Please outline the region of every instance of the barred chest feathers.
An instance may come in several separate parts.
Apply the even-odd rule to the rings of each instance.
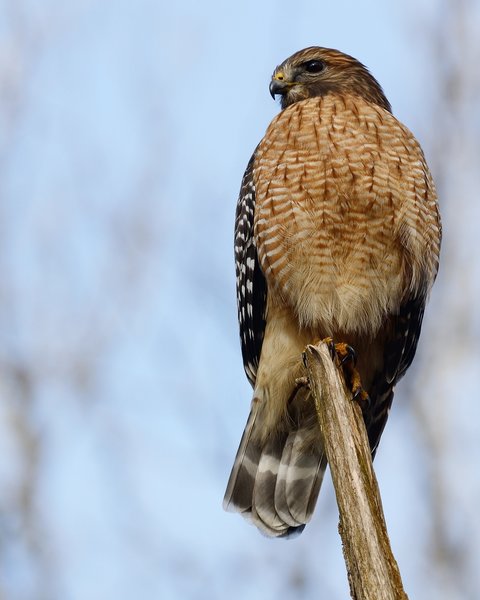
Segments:
[[[434,246],[437,233],[431,214],[436,199],[434,187],[420,148],[410,132],[389,113],[360,99],[329,95],[299,102],[280,113],[272,122],[257,150],[253,174],[257,194],[254,233],[260,263],[269,286],[275,286],[276,296],[294,309],[302,326],[320,328],[326,335],[338,331],[376,333],[385,315],[397,312],[405,293],[423,288],[426,295],[433,282],[437,266]]]

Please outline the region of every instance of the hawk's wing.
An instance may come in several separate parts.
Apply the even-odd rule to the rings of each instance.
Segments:
[[[412,362],[415,354],[420,334],[426,301],[424,294],[411,297],[401,305],[399,313],[394,319],[394,326],[395,336],[387,345],[385,354],[386,378],[389,381],[395,383],[401,379]]]
[[[426,300],[425,296],[421,294],[416,296],[412,296],[401,305],[399,313],[392,318],[391,325],[392,335],[386,345],[384,357],[385,359],[383,372],[377,374],[373,382],[370,394],[372,403],[371,409],[366,418],[366,425],[371,448],[374,455],[386,423],[393,398],[394,387],[405,373],[412,362],[415,354],[420,334]]]
[[[250,382],[254,387],[259,362],[265,327],[266,291],[266,281],[259,264],[254,238],[255,185],[253,179],[254,152],[244,174],[236,209],[235,228],[235,251],[237,303],[241,343],[244,368]]]

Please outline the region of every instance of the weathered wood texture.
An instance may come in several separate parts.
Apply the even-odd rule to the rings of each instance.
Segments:
[[[334,486],[340,515],[339,527],[350,586],[351,595],[354,600],[407,600],[396,561],[392,553],[386,527],[378,485],[373,469],[370,451],[360,406],[351,400],[351,393],[347,391],[341,373],[332,360],[328,347],[321,341],[317,346],[307,346],[305,353],[305,362],[310,386],[314,395],[317,413]]]

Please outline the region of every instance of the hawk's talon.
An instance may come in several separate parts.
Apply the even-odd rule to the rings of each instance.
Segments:
[[[356,367],[357,361],[357,356],[355,351],[353,347],[349,345],[346,345],[346,354],[342,360],[341,363],[342,365],[348,361],[352,362],[354,367]]]
[[[345,343],[338,343],[334,345],[337,357],[339,358],[340,364],[342,366],[347,363],[352,363],[353,367],[355,367],[357,362],[357,358],[356,353],[353,347]]]
[[[355,401],[360,407],[364,415],[369,412],[371,406],[371,402],[369,394],[360,386],[355,390],[353,392],[352,401]]]
[[[371,403],[368,393],[363,389],[360,375],[356,367],[357,361],[357,356],[353,347],[348,344],[343,342],[339,343],[334,343],[331,337],[327,337],[323,341],[328,347],[334,361],[342,369],[347,386],[352,393],[352,400],[357,402],[360,406],[364,414],[369,410]]]

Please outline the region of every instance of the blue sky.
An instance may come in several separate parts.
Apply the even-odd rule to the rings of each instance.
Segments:
[[[241,519],[221,511],[224,488],[247,414],[251,392],[242,370],[236,319],[232,237],[236,197],[246,162],[278,108],[267,93],[272,68],[293,52],[310,44],[335,47],[360,58],[380,81],[398,116],[433,155],[432,109],[434,92],[431,33],[438,26],[445,3],[313,2],[185,2],[176,5],[144,0],[134,3],[93,0],[15,4],[0,2],[0,31],[3,49],[0,85],[12,94],[11,104],[3,100],[5,127],[1,138],[2,252],[3,281],[0,356],[4,377],[0,423],[4,460],[0,472],[4,492],[1,504],[5,525],[0,592],[11,599],[48,598],[76,599],[181,598],[344,598],[348,594],[331,485],[327,481],[313,521],[297,541],[267,541]],[[440,488],[456,510],[449,524],[457,548],[465,547],[465,528],[475,507],[468,497],[480,492],[474,457],[479,457],[478,435],[470,419],[451,417],[447,400],[455,396],[455,376],[443,369],[440,377],[428,377],[440,338],[420,346],[419,366],[401,387],[376,463],[392,543],[410,597],[466,598],[479,576],[463,558],[465,589],[456,592],[451,567],[434,566],[431,503],[433,461],[423,437],[412,390],[420,408],[429,394],[438,399],[438,427],[446,441],[456,448],[447,423],[453,422],[464,442],[456,461],[439,463],[448,470],[452,489]],[[453,277],[454,286],[442,285],[427,317],[426,331],[440,334],[434,324],[440,322],[452,340],[457,331],[478,331],[478,317],[457,306],[467,323],[462,330],[447,291],[465,285]],[[479,408],[470,401],[478,342],[471,341],[447,355],[465,384],[457,401],[466,415]],[[467,157],[463,162],[465,189],[457,212],[474,205],[471,191],[478,179]],[[473,227],[447,218],[447,225],[464,229],[462,253],[474,246]],[[460,276],[453,253],[443,277]],[[469,481],[471,494],[454,495],[459,481]],[[471,548],[479,550],[478,527],[472,526]],[[32,500],[22,509],[22,493]],[[19,388],[17,373],[29,384]],[[447,216],[456,212],[445,202]]]

